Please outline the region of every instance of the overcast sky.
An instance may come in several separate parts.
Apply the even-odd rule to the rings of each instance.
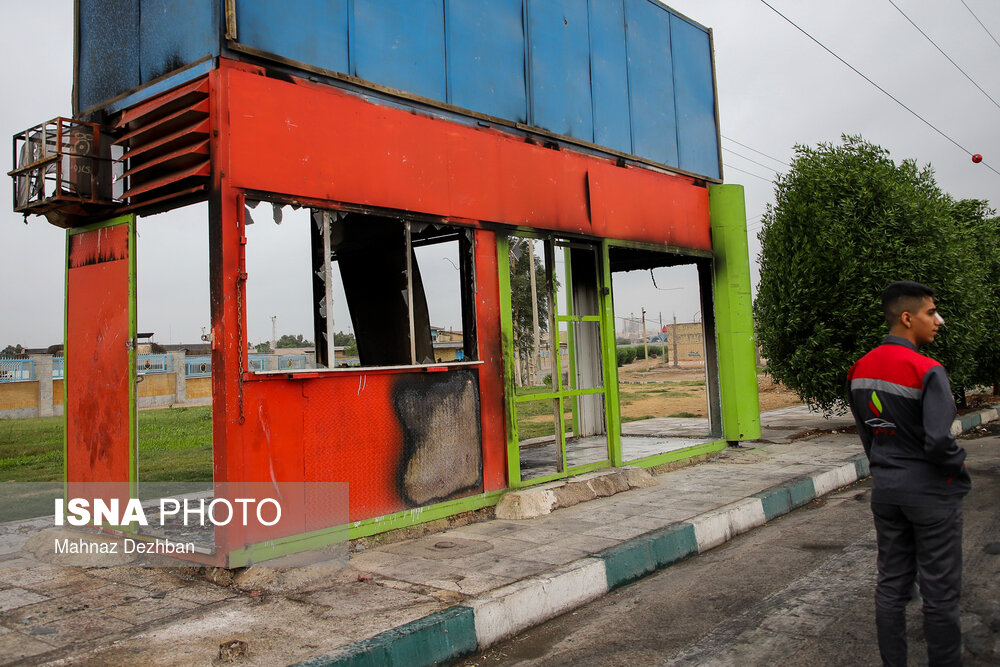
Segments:
[[[758,0],[674,0],[668,5],[714,31],[722,135],[789,163],[793,145],[838,141],[841,133],[858,134],[889,149],[896,161],[908,158],[933,165],[940,187],[956,197],[1000,201],[1000,177],[936,133],[816,45]],[[775,7],[957,142],[1000,170],[1000,109],[976,88],[885,0],[768,0]],[[8,66],[0,70],[0,137],[7,137],[41,121],[71,113],[72,65],[72,1],[64,0],[33,3],[5,0],[0,45]],[[206,208],[201,205],[139,221],[139,329],[155,332],[158,342],[193,342],[209,324]],[[4,177],[0,190],[0,348],[9,344],[42,347],[62,340],[65,232],[34,216],[26,224],[11,209],[11,179]],[[894,0],[991,97],[1000,100],[1000,49],[959,0]],[[655,288],[647,272],[616,277],[616,315],[638,314],[644,306],[651,317],[689,321],[700,314],[690,271],[658,269]],[[725,181],[745,185],[751,259],[760,251],[755,237],[765,205],[773,200],[773,171],[745,159],[737,153],[781,171],[787,167],[724,139]],[[282,300],[249,296],[250,336],[254,342],[270,338],[271,319]],[[1000,37],[1000,1],[965,0],[994,36]],[[279,317],[279,333],[310,333],[311,322],[307,312]],[[455,273],[446,255],[427,258],[424,276]],[[444,310],[431,316],[436,326],[461,326],[456,314]]]

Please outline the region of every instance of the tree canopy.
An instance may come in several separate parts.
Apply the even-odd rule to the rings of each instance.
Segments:
[[[912,159],[894,163],[887,150],[854,136],[843,136],[840,144],[821,144],[816,147],[797,146],[789,172],[776,178],[775,204],[767,208],[759,234],[761,279],[754,307],[757,336],[770,375],[793,390],[810,405],[828,411],[845,407],[845,379],[851,364],[876,345],[887,333],[879,296],[886,285],[896,280],[914,280],[934,287],[939,309],[946,321],[935,342],[922,351],[942,362],[948,369],[956,395],[963,398],[966,387],[995,382],[980,361],[988,347],[996,354],[997,313],[1000,276],[996,269],[997,222],[985,201],[955,200],[937,187],[930,165],[920,168]],[[992,253],[983,245],[990,239]]]
[[[276,348],[290,348],[307,347],[313,345],[311,341],[304,339],[303,335],[300,334],[296,335],[284,334],[276,342]]]

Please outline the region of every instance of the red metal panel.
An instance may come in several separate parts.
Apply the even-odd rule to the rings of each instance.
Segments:
[[[258,69],[221,59],[229,107],[240,112],[217,118],[214,126],[227,135],[230,148],[228,163],[222,166],[233,186],[307,197],[420,212],[439,216],[521,225],[566,232],[703,249],[710,249],[707,189],[692,178],[638,168],[619,168],[611,161],[565,149],[547,148],[494,129],[476,127],[375,104],[342,90],[297,79],[290,82],[264,76]],[[598,208],[594,209],[590,190],[596,187]]]
[[[506,470],[506,451],[502,347],[500,326],[498,269],[495,232],[476,230],[476,309],[478,349],[479,357],[484,363],[480,368],[479,376],[484,487],[486,491],[507,488]]]
[[[678,247],[711,250],[707,188],[702,187],[679,187],[675,180],[665,184],[661,175],[643,168],[624,168],[598,161],[589,168],[588,178],[594,231],[598,236],[629,240],[654,240]]]
[[[74,234],[69,240],[67,299],[66,434],[67,448],[66,463],[69,482],[129,482],[130,415],[128,354],[129,330],[129,267],[128,224]]]

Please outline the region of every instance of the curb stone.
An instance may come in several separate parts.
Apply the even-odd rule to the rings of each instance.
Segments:
[[[582,605],[632,581],[706,551],[804,505],[832,491],[870,476],[866,455],[858,453],[846,463],[771,487],[744,499],[652,531],[540,575],[532,576],[362,641],[351,643],[328,655],[302,663],[296,667],[370,667],[390,665],[434,665],[468,655]],[[963,416],[953,422],[953,435],[1000,418],[1000,409],[996,406]]]

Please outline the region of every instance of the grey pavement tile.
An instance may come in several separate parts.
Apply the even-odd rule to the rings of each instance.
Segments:
[[[432,580],[447,579],[455,573],[455,566],[453,561],[447,560],[433,560],[409,557],[400,557],[393,554],[380,554],[384,556],[389,556],[393,558],[371,559],[365,562],[363,569],[380,575],[418,584],[424,584]],[[477,558],[483,555],[479,554],[468,558]]]
[[[509,534],[517,532],[527,522],[521,521],[492,520],[469,525],[462,527],[462,532],[481,535],[486,537]]]
[[[429,586],[473,596],[513,583],[516,579],[483,572],[479,572],[467,576],[461,575],[454,575],[437,579],[428,579],[424,583]]]
[[[566,535],[577,535],[602,526],[600,522],[587,520],[574,517],[565,517],[554,515],[548,515],[531,520],[537,525],[549,529],[556,530]]]
[[[384,569],[398,567],[404,565],[409,559],[399,555],[377,550],[369,550],[362,552],[352,554],[350,560],[350,564],[353,568],[361,571],[381,573]]]
[[[26,535],[5,535],[0,538],[0,555],[4,555],[19,554],[30,536]]]
[[[40,632],[49,632],[51,633],[37,635],[47,643],[63,646],[96,640],[106,636],[124,632],[135,626],[127,621],[109,616],[105,610],[87,610],[67,614],[60,618],[43,624],[31,625],[26,629],[29,634]]]
[[[520,535],[517,534],[511,537],[496,538],[490,541],[493,547],[489,552],[500,556],[515,556],[535,547],[535,543],[520,539]]]
[[[110,582],[106,582],[103,586],[83,590],[60,598],[70,604],[82,605],[91,609],[100,609],[147,597],[151,594],[143,588]]]
[[[664,508],[654,509],[641,516],[647,516],[653,519],[658,519],[665,522],[664,525],[675,522],[685,521],[703,512],[699,509],[672,507],[666,507]]]
[[[77,612],[82,612],[90,609],[82,604],[78,604],[67,598],[49,599],[37,603],[8,610],[0,614],[0,621],[7,627],[20,630],[27,626],[47,624]]]
[[[553,566],[564,565],[586,557],[591,555],[587,552],[579,549],[571,548],[563,545],[550,544],[538,546],[521,554],[521,559],[549,564]]]
[[[415,604],[436,604],[438,600],[426,594],[380,585],[372,581],[366,582],[350,582],[325,590],[312,593],[302,598],[305,602],[329,608],[323,612],[323,618],[351,617],[409,607]]]
[[[588,554],[593,554],[615,545],[620,544],[622,540],[586,534],[576,534],[562,539],[555,542],[551,545],[554,548],[563,548],[581,551]]]
[[[0,663],[7,664],[53,650],[57,645],[47,643],[40,638],[31,636],[26,633],[9,631],[0,635]]]
[[[316,625],[324,628],[329,635],[343,640],[336,643],[344,644],[361,639],[365,639],[383,632],[387,629],[401,626],[451,606],[451,602],[431,601],[419,602],[397,608],[377,609],[373,611],[363,610],[352,615],[342,613],[337,609],[322,605],[316,617]]]
[[[4,590],[0,591],[0,611],[5,613],[15,609],[31,605],[48,600],[48,597],[20,588],[9,588]]]
[[[553,569],[553,564],[546,562],[520,559],[516,558],[502,558],[483,568],[482,571],[488,574],[510,579],[512,581],[523,579]]]
[[[133,566],[123,566],[121,567],[97,568],[86,570],[87,574],[102,579],[130,585],[149,588],[157,591],[170,590],[184,586],[184,580],[171,572],[161,568],[149,568]]]
[[[139,625],[147,623],[185,612],[200,607],[198,603],[177,599],[170,600],[151,598],[146,598],[126,603],[106,610],[107,614],[115,618]]]
[[[623,522],[611,524],[585,532],[586,535],[623,541],[631,539],[650,531],[653,528],[634,525],[627,525]]]
[[[47,582],[66,575],[72,571],[68,568],[44,565],[39,567],[36,562],[33,566],[16,566],[8,562],[0,566],[0,582],[27,588],[31,588],[33,584]]]
[[[229,589],[204,582],[191,582],[186,585],[167,592],[164,599],[171,600],[181,600],[203,604],[209,604],[237,597],[237,593]]]
[[[106,585],[108,581],[95,577],[89,576],[82,571],[73,570],[51,580],[38,581],[25,586],[35,592],[52,597],[59,597],[77,594],[90,589]]]
[[[563,537],[564,533],[558,530],[534,526],[527,523],[515,533],[511,533],[510,537],[520,542],[526,542],[532,545],[546,545],[557,539]]]

